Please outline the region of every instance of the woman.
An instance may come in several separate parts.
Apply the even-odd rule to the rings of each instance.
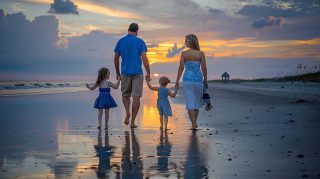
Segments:
[[[186,104],[186,108],[188,112],[192,125],[192,130],[195,130],[197,127],[197,120],[199,112],[199,108],[201,108],[204,103],[202,99],[203,91],[204,86],[207,88],[207,71],[205,57],[204,53],[200,50],[199,43],[197,38],[194,34],[190,34],[185,37],[185,45],[189,49],[181,53],[180,63],[177,76],[176,83],[176,87],[178,87],[180,78],[185,68],[185,71],[183,77],[183,88]]]

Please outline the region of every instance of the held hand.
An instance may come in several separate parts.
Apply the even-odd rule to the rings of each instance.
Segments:
[[[86,86],[89,90],[90,88],[89,84],[86,84]]]
[[[121,80],[121,75],[119,74],[116,75],[116,80]]]
[[[204,89],[208,89],[208,83],[204,81],[203,83],[204,85]]]
[[[176,82],[175,87],[175,88],[179,89],[179,82]]]
[[[146,82],[147,81],[151,81],[150,76],[150,74],[147,74],[145,77]]]

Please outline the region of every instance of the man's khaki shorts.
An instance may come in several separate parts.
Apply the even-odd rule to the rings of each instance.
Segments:
[[[126,97],[136,96],[140,97],[142,96],[143,84],[143,75],[139,75],[131,76],[121,75],[121,86],[122,96],[128,96]]]

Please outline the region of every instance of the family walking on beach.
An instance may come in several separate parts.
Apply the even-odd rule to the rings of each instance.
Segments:
[[[159,87],[155,87],[150,84],[150,68],[147,55],[146,56],[147,47],[144,41],[137,37],[139,28],[138,23],[130,23],[128,30],[128,34],[118,41],[114,50],[115,54],[114,61],[117,82],[115,83],[109,81],[110,75],[110,70],[106,68],[100,68],[96,82],[93,86],[86,85],[91,91],[99,87],[99,95],[95,101],[94,108],[98,108],[98,120],[99,124],[98,129],[101,129],[103,110],[105,111],[105,128],[108,129],[109,111],[110,108],[118,107],[110,92],[110,88],[117,89],[121,83],[122,100],[126,113],[124,123],[132,128],[136,128],[135,120],[137,116],[140,106],[140,98],[142,97],[143,83],[144,78],[143,75],[142,64],[143,64],[146,72],[145,79],[149,88],[150,89],[158,92],[157,106],[160,117],[160,128],[167,129],[168,117],[172,115],[171,107],[167,96],[175,97],[179,88],[179,82],[183,72],[183,89],[186,106],[192,124],[191,129],[194,130],[198,127],[197,122],[199,110],[204,104],[203,95],[204,91],[208,88],[207,77],[207,71],[205,57],[204,53],[200,49],[199,43],[197,37],[193,34],[186,35],[185,40],[185,44],[188,49],[182,52],[181,55],[174,91],[169,90],[167,86],[170,82],[170,78],[163,76],[159,78]],[[121,73],[119,68],[120,62],[120,56],[121,58]],[[130,112],[130,105],[132,106]],[[206,105],[211,105],[207,103]]]

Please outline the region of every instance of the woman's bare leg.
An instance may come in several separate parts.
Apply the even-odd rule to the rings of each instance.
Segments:
[[[198,127],[197,122],[198,119],[199,109],[195,109],[195,121],[196,129]]]
[[[196,129],[196,122],[195,119],[196,121],[195,116],[196,118],[195,114],[195,110],[188,110],[188,112],[192,125],[192,129]]]

